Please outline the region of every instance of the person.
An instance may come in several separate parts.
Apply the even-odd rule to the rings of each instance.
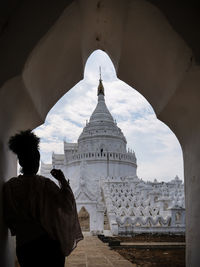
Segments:
[[[59,187],[50,179],[36,174],[38,173],[40,159],[39,146],[40,139],[30,130],[26,130],[19,133],[9,139],[9,147],[18,157],[19,163],[22,168],[22,173],[17,177],[13,177],[4,184],[3,191],[3,204],[5,221],[13,236],[16,236],[16,252],[19,263],[21,267],[47,267],[63,267],[65,264],[65,256],[69,255],[83,237],[78,219],[74,196],[69,184],[61,170],[55,169],[51,170],[51,174],[59,183]]]

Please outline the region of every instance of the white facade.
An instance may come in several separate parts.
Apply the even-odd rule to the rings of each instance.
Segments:
[[[75,195],[78,213],[83,206],[87,210],[90,216],[90,231],[94,233],[102,233],[104,229],[104,213],[107,214],[112,234],[130,234],[134,232],[184,232],[185,228],[185,220],[184,187],[181,180],[177,177],[169,183],[145,182],[139,179],[136,173],[137,165],[135,153],[126,149],[127,142],[121,130],[117,125],[105,104],[103,83],[100,78],[98,89],[98,102],[96,107],[78,139],[78,143],[70,143],[64,142],[64,154],[52,154],[52,164],[41,164],[41,174],[50,178],[50,171],[52,167],[61,169],[69,180]]]
[[[134,233],[142,233],[146,232],[157,233],[184,233],[185,229],[185,215],[184,192],[184,186],[181,181],[176,175],[175,179],[168,183],[159,183],[155,180],[154,182],[145,182],[136,177],[126,177],[114,180],[109,178],[102,183],[103,190],[105,198],[108,216],[110,220],[111,233],[118,235],[130,235]]]

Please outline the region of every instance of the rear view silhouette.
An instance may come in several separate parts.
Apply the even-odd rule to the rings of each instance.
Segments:
[[[22,168],[22,175],[12,178],[4,184],[3,191],[3,197],[4,215],[5,221],[13,236],[16,236],[16,252],[19,263],[21,267],[36,267],[40,266],[47,267],[63,267],[65,263],[65,256],[68,256],[76,246],[78,241],[82,240],[83,238],[78,218],[74,196],[69,184],[61,170],[55,169],[51,170],[51,175],[60,182],[58,186],[48,178],[37,175],[40,160],[39,145],[40,139],[33,133],[29,130],[21,132],[10,138],[9,143],[9,147],[18,157],[19,163]]]

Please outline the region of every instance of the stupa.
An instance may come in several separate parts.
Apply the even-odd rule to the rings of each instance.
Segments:
[[[89,213],[89,231],[96,235],[105,231],[105,220],[112,235],[119,235],[130,234],[138,232],[185,232],[185,221],[184,186],[181,180],[177,177],[169,183],[160,183],[156,180],[153,182],[145,182],[137,177],[137,162],[135,154],[133,150],[127,150],[127,143],[126,138],[109,111],[105,102],[105,90],[100,76],[97,92],[98,100],[97,105],[79,137],[77,143],[72,143],[64,142],[64,154],[52,154],[52,164],[41,163],[41,174],[50,178],[50,170],[53,168],[61,169],[69,180],[75,195],[78,212],[83,209]]]

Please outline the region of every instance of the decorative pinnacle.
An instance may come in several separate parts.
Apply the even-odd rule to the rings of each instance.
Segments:
[[[97,95],[101,95],[100,94],[104,95],[104,88],[102,83],[101,72],[101,67],[99,67],[99,74],[100,76],[98,90]]]
[[[101,66],[99,66],[99,71],[100,79],[102,82],[101,75]]]

